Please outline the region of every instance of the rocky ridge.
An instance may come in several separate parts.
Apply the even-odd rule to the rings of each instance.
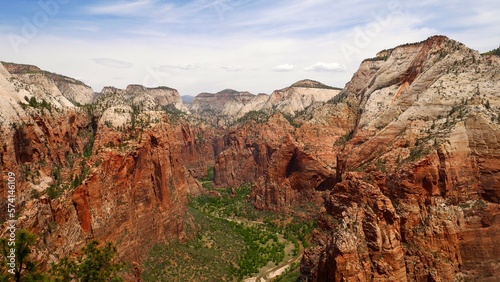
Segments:
[[[160,118],[156,112],[166,110],[171,112],[188,111],[183,102],[177,90],[167,87],[148,88],[141,85],[129,85],[124,89],[120,89],[113,87],[104,87],[100,93],[95,97],[94,105],[102,116],[101,123],[107,123],[115,127],[122,127],[128,124],[134,123],[139,112],[149,112],[141,122],[145,122],[149,123],[159,121]]]
[[[135,125],[129,124],[120,128],[106,121],[106,107],[115,106],[106,104],[103,95],[115,96],[127,102],[118,91],[99,95],[102,102],[80,105],[63,96],[57,85],[59,79],[71,80],[48,74],[38,68],[12,64],[8,66],[14,74],[2,67],[0,79],[2,86],[2,113],[10,113],[9,118],[2,116],[0,140],[2,147],[0,154],[0,169],[15,173],[17,182],[16,191],[16,206],[20,208],[18,226],[36,233],[39,237],[35,255],[43,270],[64,256],[73,254],[91,240],[112,241],[117,245],[119,257],[132,264],[139,264],[144,253],[153,243],[185,238],[187,192],[195,195],[203,192],[201,184],[192,176],[206,170],[210,162],[200,166],[201,155],[211,154],[212,146],[196,138],[202,134],[209,136],[209,130],[188,124],[171,112],[133,108],[132,112]],[[162,99],[171,98],[172,89],[146,89],[141,86],[130,86],[127,91],[130,95],[141,96],[144,90],[159,99],[156,103],[162,103]],[[1,181],[0,193],[6,194],[6,181]],[[1,212],[0,219],[5,226],[6,214]],[[7,210],[6,201],[1,202],[2,211]],[[23,77],[18,79],[15,73],[22,73]],[[57,99],[67,102],[64,107]],[[123,108],[132,106],[124,102]],[[36,98],[24,99],[29,95]]]
[[[277,112],[292,116],[315,103],[323,103],[333,98],[339,93],[341,89],[328,86],[316,81],[310,80],[303,80],[283,89],[274,91],[271,95],[263,94],[254,95],[248,92],[239,92],[235,90],[227,89],[214,94],[208,93],[202,93],[196,96],[189,109],[192,113],[197,114],[206,119],[214,116],[218,117],[214,124],[228,126],[237,120],[252,112],[263,112],[270,114]]]
[[[74,109],[61,107],[61,112],[25,105],[22,87],[16,88],[9,80],[13,75],[4,68],[0,68],[1,97],[9,102],[5,107],[17,123],[15,127],[4,125],[1,137],[4,146],[0,158],[3,171],[12,170],[23,177],[20,188],[21,205],[27,207],[21,214],[20,223],[39,234],[43,242],[38,254],[40,258],[52,253],[51,262],[72,252],[90,238],[117,241],[120,256],[138,263],[143,252],[139,246],[153,240],[169,240],[187,236],[184,226],[190,222],[185,216],[186,195],[205,193],[195,177],[200,177],[213,165],[215,185],[234,188],[244,183],[252,183],[252,192],[249,198],[257,208],[318,220],[318,227],[312,234],[314,245],[306,250],[301,263],[301,281],[456,281],[469,280],[496,281],[500,275],[497,270],[499,259],[498,217],[500,213],[499,154],[499,96],[500,60],[495,55],[483,55],[443,36],[434,36],[422,42],[404,45],[381,52],[374,58],[365,60],[343,90],[326,88],[313,81],[302,81],[268,96],[228,91],[218,94],[203,94],[197,102],[193,116],[200,115],[203,107],[215,107],[225,129],[213,127],[191,116],[187,117],[171,109],[161,111],[153,95],[144,100],[148,106],[140,109],[130,102],[144,87],[132,86],[129,90],[105,89],[94,106]],[[129,114],[122,123],[114,124],[115,116],[105,116],[111,107],[113,114]],[[252,112],[263,111],[264,115],[248,116]],[[231,103],[237,110],[224,108]],[[266,112],[267,106],[279,111]],[[314,100],[317,95],[325,100]]]
[[[367,281],[391,279],[395,281],[447,281],[469,279],[496,280],[499,274],[494,271],[499,255],[491,246],[500,239],[491,235],[498,226],[494,223],[498,215],[497,180],[498,162],[491,160],[498,155],[499,146],[496,140],[499,130],[498,122],[499,64],[495,58],[483,56],[459,43],[442,36],[434,36],[423,42],[394,48],[382,59],[364,61],[345,89],[345,102],[360,113],[349,137],[340,149],[337,167],[337,180],[325,202],[326,211],[320,219],[324,230],[333,231],[331,235],[317,237],[321,244],[305,253],[302,268],[302,279],[306,281],[337,281],[348,280]],[[477,255],[484,251],[488,256]]]
[[[251,198],[257,208],[289,213],[306,210],[309,215],[320,214],[319,227],[314,235],[317,245],[306,251],[302,262],[301,281],[371,281],[375,280],[414,281],[445,281],[475,279],[494,282],[499,275],[495,270],[500,256],[495,247],[499,238],[493,235],[498,226],[496,222],[499,212],[498,177],[499,89],[500,64],[497,56],[483,55],[443,36],[434,36],[422,42],[395,47],[364,61],[344,90],[327,103],[313,105],[290,120],[288,125],[279,118],[250,120],[231,128],[225,138],[231,140],[220,154],[215,165],[216,182],[222,186],[233,186],[245,182],[254,182]],[[278,138],[272,138],[269,132],[278,132]],[[275,125],[286,130],[277,131]]]

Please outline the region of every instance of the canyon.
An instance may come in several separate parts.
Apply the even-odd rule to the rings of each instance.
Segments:
[[[444,36],[433,36],[421,42],[403,45],[383,51],[363,62],[343,89],[304,79],[269,95],[228,89],[215,93],[201,93],[188,105],[183,103],[177,90],[167,87],[150,88],[131,84],[125,90],[107,86],[98,94],[79,80],[41,70],[34,66],[1,62],[0,67],[0,109],[1,130],[0,169],[5,172],[14,172],[17,178],[18,225],[38,235],[38,242],[33,255],[44,271],[65,256],[75,255],[90,239],[116,243],[119,258],[134,267],[124,279],[139,282],[143,271],[141,264],[154,244],[186,240],[192,237],[193,221],[186,206],[190,198],[202,195],[217,195],[217,189],[247,185],[252,188],[247,200],[257,209],[318,222],[308,239],[312,244],[303,252],[299,281],[495,281],[499,280],[500,250],[500,148],[500,56],[482,54]],[[7,202],[0,203],[3,238],[5,234]],[[207,188],[204,179],[213,169],[213,187]],[[0,183],[0,194],[6,195],[7,181]]]

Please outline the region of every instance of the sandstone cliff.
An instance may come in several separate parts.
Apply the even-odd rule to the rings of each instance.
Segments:
[[[214,184],[223,187],[236,187],[244,183],[252,184],[250,199],[257,208],[318,219],[319,225],[313,234],[314,245],[305,251],[301,266],[301,281],[495,281],[499,280],[500,176],[500,114],[500,60],[494,55],[485,56],[443,36],[434,36],[422,42],[400,46],[380,52],[375,58],[365,60],[342,91],[307,79],[268,95],[227,90],[214,94],[200,94],[189,108],[194,115],[184,115],[178,92],[169,88],[147,88],[133,84],[124,90],[106,87],[90,105],[81,108],[87,88],[75,80],[41,71],[35,66],[0,64],[1,143],[0,163],[2,171],[14,171],[19,178],[20,225],[39,234],[38,256],[48,263],[73,252],[90,239],[111,240],[117,244],[119,255],[130,262],[138,262],[151,242],[185,237],[187,195],[205,193],[196,178],[203,177],[211,166],[215,169]],[[2,181],[0,193],[7,189]]]
[[[499,146],[496,140],[500,129],[498,125],[499,87],[498,83],[500,66],[497,61],[485,57],[459,43],[437,35],[423,42],[398,47],[388,51],[386,57],[364,61],[345,89],[345,102],[360,113],[350,139],[340,151],[338,166],[338,183],[334,186],[325,202],[326,211],[321,218],[323,229],[334,231],[331,235],[318,235],[318,246],[305,253],[302,266],[302,281],[369,281],[382,280],[405,281],[449,281],[466,279],[497,280],[499,273],[495,270],[500,254],[496,248],[500,238],[492,235],[498,227],[496,219],[499,213],[498,190],[498,162]]]
[[[186,202],[188,193],[196,194],[203,193],[203,189],[193,175],[206,173],[213,150],[210,136],[205,143],[198,139],[199,133],[209,135],[210,130],[188,124],[172,112],[141,110],[132,111],[135,126],[126,125],[120,128],[104,121],[107,103],[78,106],[68,101],[55,86],[58,78],[45,73],[39,74],[38,68],[32,67],[35,74],[30,76],[31,68],[22,66],[20,70],[11,65],[12,71],[23,73],[22,82],[5,68],[1,68],[2,113],[9,113],[9,119],[2,117],[1,132],[0,170],[13,172],[17,175],[16,205],[19,209],[18,227],[27,229],[37,234],[39,239],[35,254],[42,263],[42,269],[64,256],[73,254],[92,239],[114,242],[118,248],[118,255],[129,263],[139,263],[145,252],[153,243],[183,238],[186,219]],[[149,91],[159,97],[157,103],[171,103],[170,99],[163,102],[163,89]],[[2,200],[0,218],[3,225],[6,219],[6,202]],[[133,91],[142,91],[143,87],[128,87],[130,95],[140,95]],[[1,181],[0,193],[5,195],[7,182]],[[24,94],[38,97],[27,102],[24,98]],[[66,99],[68,106],[62,106],[56,99]]]
[[[42,70],[35,66],[1,62],[9,74],[10,81],[19,93],[29,98],[34,97],[41,100],[46,100],[59,107],[72,107],[76,104],[87,104],[91,102],[94,94],[91,88],[80,81],[66,76],[56,74]]]
[[[191,112],[195,113],[206,119],[212,119],[212,123],[221,126],[229,126],[239,119],[252,112],[263,112],[269,115],[275,112],[280,112],[287,115],[292,116],[312,105],[312,104],[326,102],[339,94],[340,89],[328,86],[316,81],[310,80],[303,80],[283,89],[274,91],[271,95],[263,94],[255,95],[248,92],[240,92],[229,89],[224,90],[215,94],[205,93],[199,94],[194,100],[190,107]]]

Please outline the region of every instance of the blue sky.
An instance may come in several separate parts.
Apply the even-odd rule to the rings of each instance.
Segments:
[[[158,0],[83,1],[79,0],[28,0],[22,1],[3,1],[0,13],[0,34],[5,40],[0,41],[0,60],[32,64],[47,70],[77,78],[92,86],[95,92],[108,85],[124,88],[128,84],[136,83],[148,86],[168,86],[178,89],[181,95],[195,95],[201,92],[216,92],[225,88],[249,91],[253,93],[269,93],[305,78],[314,79],[333,86],[344,87],[365,57],[373,57],[378,51],[406,43],[420,41],[437,34],[445,35],[481,52],[500,46],[500,1],[468,1],[386,1],[276,0],[272,1],[222,0],[164,1]]]

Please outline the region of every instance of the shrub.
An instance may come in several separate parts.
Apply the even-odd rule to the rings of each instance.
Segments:
[[[65,257],[57,264],[53,264],[50,272],[52,281],[58,282],[77,281],[114,282],[123,281],[119,274],[123,267],[123,263],[115,262],[115,257],[117,250],[113,244],[109,242],[102,248],[98,247],[99,243],[95,240],[92,240],[87,246],[82,249],[82,255],[75,260]]]
[[[481,54],[483,55],[493,55],[500,56],[500,47],[497,48],[492,50],[484,53]]]
[[[335,145],[340,146],[344,145],[350,140],[351,140],[354,134],[354,131],[352,130],[350,131],[338,139],[337,140],[335,143]]]

